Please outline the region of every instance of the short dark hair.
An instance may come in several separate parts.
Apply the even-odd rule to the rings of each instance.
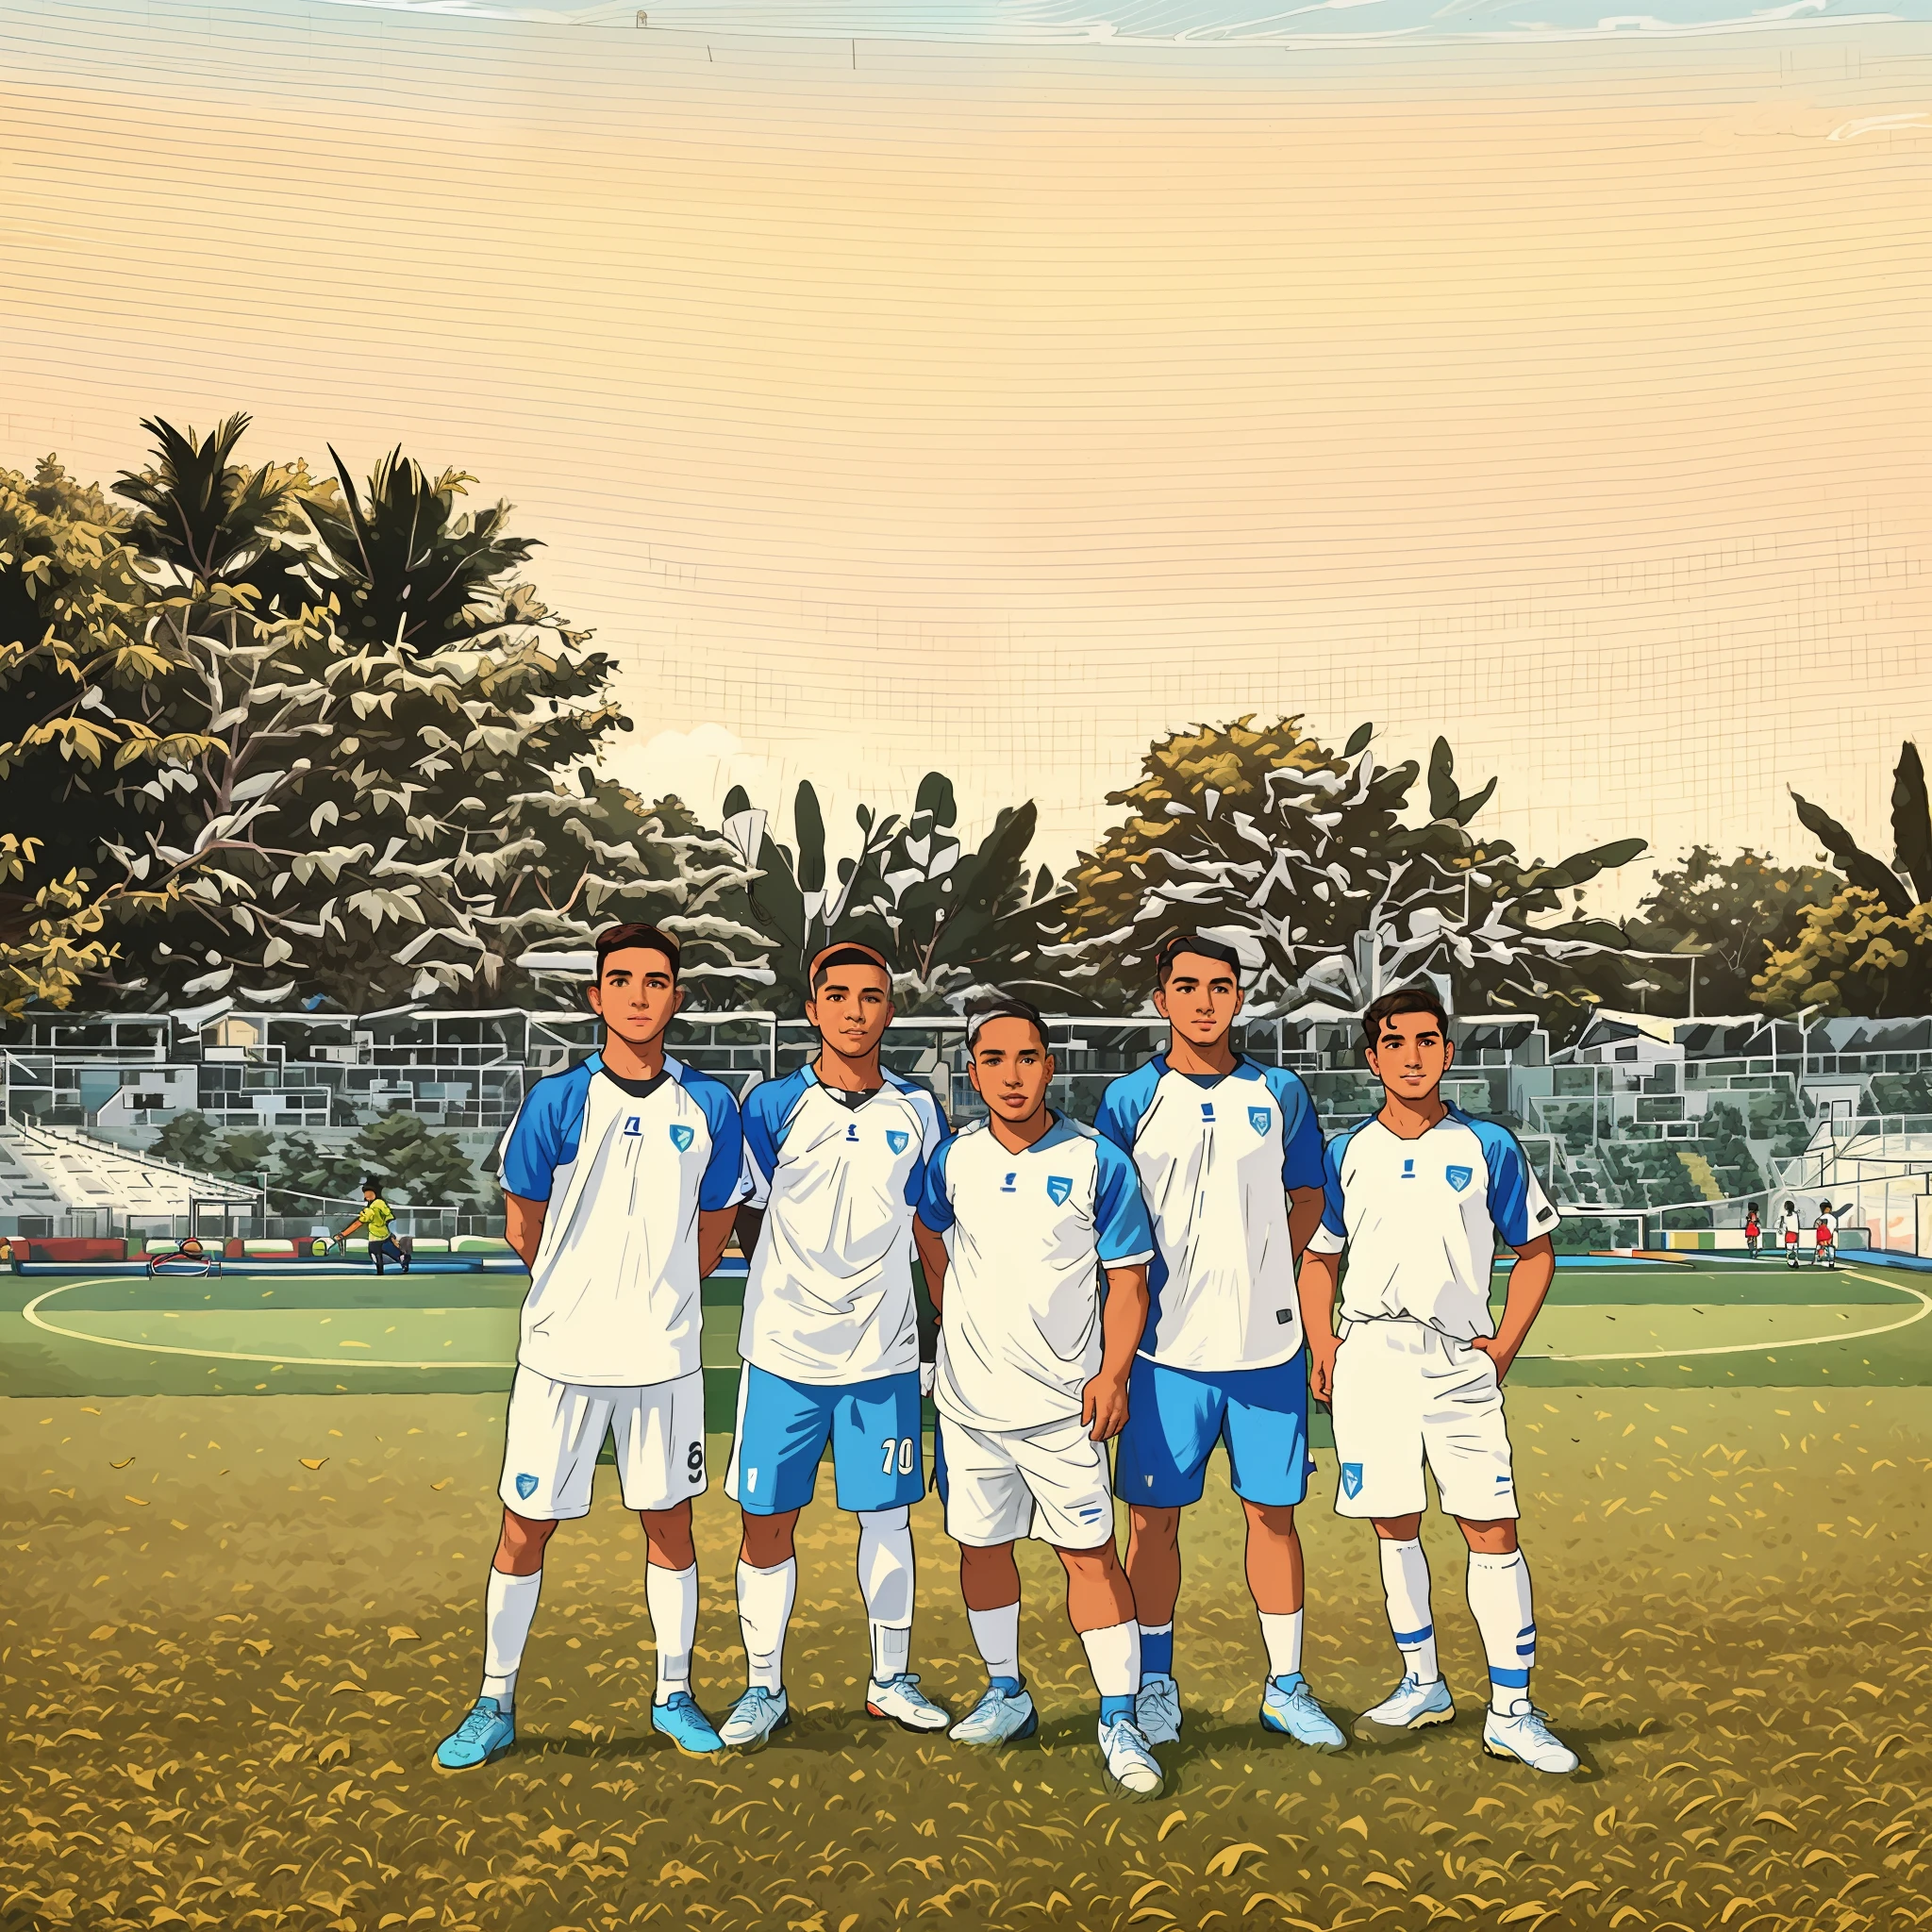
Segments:
[[[967,1041],[969,1053],[974,1050],[980,1032],[987,1024],[995,1019],[1009,1017],[1022,1020],[1035,1028],[1042,1052],[1051,1052],[1044,1017],[1033,1004],[1020,997],[1001,995],[971,1005],[967,1009]]]
[[[811,972],[811,989],[814,994],[822,989],[833,969],[842,966],[864,965],[884,973],[890,989],[892,974],[890,968],[881,956],[871,947],[858,943],[844,943],[834,945],[818,958]]]
[[[1383,995],[1371,1004],[1362,1016],[1361,1024],[1364,1051],[1379,1049],[1382,1028],[1390,1019],[1402,1014],[1425,1013],[1433,1015],[1446,1039],[1449,1027],[1449,1016],[1441,997],[1428,986],[1408,987]]]
[[[1156,966],[1158,985],[1164,987],[1173,975],[1177,958],[1191,954],[1228,966],[1240,985],[1241,963],[1239,952],[1229,943],[1193,934],[1175,935],[1163,942],[1157,955]]]
[[[667,958],[674,985],[678,981],[681,952],[678,941],[656,924],[633,923],[614,925],[599,935],[595,942],[598,980],[602,981],[608,961],[612,955],[623,950],[641,949],[658,951]]]
[[[371,1175],[365,1175],[360,1182],[360,1191],[366,1192],[373,1192],[381,1193],[381,1183],[377,1177]]]

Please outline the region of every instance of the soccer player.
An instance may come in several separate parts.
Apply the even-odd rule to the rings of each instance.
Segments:
[[[908,1667],[916,1574],[908,1509],[925,1491],[921,1423],[922,1376],[912,1283],[912,1223],[927,1163],[946,1129],[931,1094],[880,1066],[879,1046],[893,1011],[890,968],[873,948],[845,942],[826,948],[812,961],[807,1014],[821,1037],[816,1059],[788,1077],[753,1088],[743,1105],[750,1207],[741,1210],[741,1243],[750,1257],[740,1341],[741,1368],[735,1445],[725,1488],[743,1516],[737,1598],[747,1661],[747,1687],[720,1729],[726,1745],[755,1749],[791,1719],[782,1673],[784,1639],[796,1591],[795,1523],[814,1493],[819,1460],[831,1443],[838,1507],[858,1516],[858,1571],[872,1641],[866,1712],[921,1733],[944,1729],[951,1716],[924,1696]]]
[[[1178,1738],[1183,1717],[1174,1671],[1173,1620],[1180,1585],[1179,1511],[1202,1497],[1207,1461],[1217,1441],[1226,1443],[1232,1485],[1246,1512],[1246,1578],[1257,1609],[1269,1666],[1259,1706],[1261,1725],[1316,1749],[1341,1750],[1346,1740],[1317,1704],[1302,1674],[1304,1564],[1293,1511],[1307,1492],[1307,1384],[1294,1280],[1295,1258],[1321,1218],[1324,1166],[1319,1124],[1307,1090],[1293,1071],[1258,1065],[1234,1050],[1229,1033],[1242,1004],[1238,956],[1227,944],[1196,935],[1171,939],[1159,952],[1155,1007],[1172,1029],[1166,1053],[1108,1087],[1095,1120],[1098,1131],[1133,1158],[1151,1213],[1157,1255],[1150,1270],[1150,1316],[1131,1374],[1129,1413],[1117,1454],[1116,1487],[1130,1507],[1126,1567],[1142,1627],[1139,1728],[1156,1745]]]
[[[1761,1236],[1761,1225],[1756,1203],[1749,1205],[1744,1229],[1747,1256],[1754,1262],[1758,1257]]]
[[[476,1705],[436,1754],[443,1770],[468,1769],[499,1757],[513,1744],[515,1682],[541,1591],[544,1549],[558,1522],[589,1513],[596,1461],[607,1435],[612,1438],[625,1507],[638,1511],[647,1541],[645,1596],[657,1641],[657,1677],[650,1724],[689,1755],[716,1754],[722,1742],[689,1690],[699,1594],[691,1501],[706,1488],[700,1280],[714,1271],[731,1233],[743,1168],[738,1108],[728,1088],[677,1062],[665,1050],[665,1033],[682,1003],[677,941],[653,925],[622,924],[597,939],[598,979],[587,994],[606,1031],[599,1054],[534,1084],[506,1136],[502,1158],[509,1242],[532,1271],[506,1425],[502,1534],[487,1583],[485,1674]]]
[[[392,1237],[394,1213],[381,1193],[379,1182],[373,1176],[365,1176],[361,1191],[365,1205],[362,1212],[342,1230],[339,1239],[344,1241],[359,1228],[366,1228],[368,1236],[368,1252],[379,1276],[385,1272],[385,1260],[396,1259],[406,1274],[410,1269],[410,1257]]]
[[[1827,1200],[1821,1202],[1818,1215],[1814,1227],[1814,1252],[1811,1266],[1823,1264],[1835,1272],[1837,1246],[1836,1241],[1837,1217]]]
[[[1372,1520],[1376,1532],[1390,1621],[1406,1670],[1398,1688],[1363,1721],[1404,1730],[1453,1720],[1455,1705],[1438,1666],[1427,1566],[1419,1537],[1426,1465],[1469,1546],[1468,1597],[1488,1657],[1491,1695],[1482,1735],[1486,1751],[1557,1775],[1576,1770],[1578,1757],[1554,1736],[1527,1695],[1537,1637],[1527,1567],[1517,1542],[1518,1509],[1501,1386],[1547,1292],[1556,1267],[1550,1232],[1558,1221],[1516,1140],[1506,1128],[1469,1117],[1441,1100],[1440,1084],[1454,1058],[1445,1010],[1432,991],[1413,988],[1376,999],[1362,1017],[1365,1058],[1386,1091],[1382,1109],[1330,1142],[1324,1216],[1301,1265],[1300,1289],[1316,1398],[1330,1400],[1341,1474],[1337,1512]],[[1515,1251],[1500,1329],[1491,1314],[1490,1285],[1498,1238]],[[1339,1278],[1342,1328],[1333,1325]]]
[[[1794,1271],[1799,1267],[1799,1249],[1802,1220],[1794,1201],[1787,1200],[1780,1221],[1780,1233],[1788,1266]]]
[[[1162,1773],[1134,1718],[1141,1668],[1134,1599],[1116,1553],[1107,1444],[1126,1421],[1128,1376],[1147,1312],[1146,1269],[1154,1241],[1132,1162],[1118,1147],[1051,1110],[1045,1098],[1056,1070],[1040,1013],[1024,1001],[1002,1000],[975,1013],[968,1028],[969,1077],[991,1113],[943,1142],[926,1168],[915,1236],[930,1294],[940,1312],[935,1471],[950,1534],[960,1548],[960,1580],[971,1629],[988,1673],[988,1690],[949,1735],[962,1742],[993,1746],[1035,1734],[1039,1720],[1019,1665],[1020,1579],[1012,1545],[1034,1534],[1054,1547],[1066,1573],[1068,1611],[1101,1698],[1097,1737],[1108,1776],[1123,1790],[1145,1797],[1162,1790]]]

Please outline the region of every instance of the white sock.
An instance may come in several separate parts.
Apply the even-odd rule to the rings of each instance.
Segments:
[[[1377,1539],[1389,1621],[1407,1674],[1412,1674],[1421,1685],[1435,1682],[1441,1675],[1430,1600],[1430,1576],[1426,1557],[1419,1539],[1403,1541]]]
[[[1124,1623],[1079,1633],[1096,1689],[1102,1697],[1131,1696],[1138,1692],[1141,1680],[1140,1624],[1131,1619]]]
[[[646,1562],[645,1597],[656,1641],[657,1677],[654,1704],[662,1705],[676,1691],[688,1690],[699,1600],[698,1568],[694,1562],[679,1572]]]
[[[885,1683],[906,1672],[908,1663],[915,1579],[914,1553],[908,1507],[858,1512],[858,1576],[869,1621],[874,1681]]]
[[[1289,1613],[1257,1612],[1269,1661],[1269,1674],[1272,1678],[1296,1675],[1301,1673],[1303,1642],[1304,1610],[1299,1609]]]
[[[541,1592],[542,1571],[520,1577],[491,1567],[486,1591],[484,1678],[481,1694],[494,1698],[502,1708],[513,1705],[515,1682]]]
[[[795,1597],[798,1566],[794,1557],[770,1569],[758,1570],[741,1560],[737,1567],[738,1607],[747,1663],[747,1685],[775,1692],[782,1689],[782,1657],[787,1625]]]
[[[1470,1554],[1468,1578],[1468,1601],[1480,1633],[1490,1670],[1492,1709],[1507,1715],[1519,1701],[1526,1701],[1536,1639],[1529,1574],[1521,1550],[1505,1555]]]
[[[989,1610],[968,1609],[967,1614],[972,1636],[990,1677],[1021,1680],[1018,1641],[1020,1607],[1019,1601]]]

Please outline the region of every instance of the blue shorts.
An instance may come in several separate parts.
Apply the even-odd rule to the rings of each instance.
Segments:
[[[1307,1355],[1305,1350],[1284,1364],[1258,1369],[1216,1373],[1179,1370],[1137,1355],[1130,1374],[1128,1420],[1119,1439],[1115,1491],[1126,1504],[1171,1507],[1192,1504],[1202,1497],[1207,1461],[1218,1441],[1226,1444],[1233,1490],[1244,1500],[1270,1507],[1293,1506],[1305,1500],[1308,1473]]]
[[[749,1514],[774,1515],[801,1508],[813,1499],[818,1467],[828,1442],[832,1448],[838,1507],[848,1511],[877,1510],[917,1503],[925,1492],[918,1371],[852,1384],[820,1385],[792,1381],[745,1363],[741,1370],[733,1453],[725,1485],[728,1495]]]

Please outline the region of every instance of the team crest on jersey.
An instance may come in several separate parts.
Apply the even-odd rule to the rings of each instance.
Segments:
[[[534,1493],[538,1486],[538,1478],[532,1474],[519,1474],[514,1480],[514,1486],[520,1499],[527,1501]]]
[[[670,1138],[675,1147],[681,1153],[689,1150],[694,1142],[695,1136],[693,1128],[690,1124],[675,1124],[669,1127]]]
[[[1363,1465],[1358,1462],[1343,1462],[1341,1467],[1341,1486],[1346,1496],[1353,1499],[1360,1495],[1363,1486]]]
[[[1248,1118],[1253,1128],[1257,1134],[1266,1134],[1272,1125],[1273,1114],[1271,1108],[1256,1107],[1248,1108]]]
[[[889,1147],[895,1156],[905,1152],[909,1142],[909,1134],[904,1131],[888,1129],[886,1135]]]
[[[1056,1206],[1064,1206],[1071,1197],[1073,1183],[1071,1177],[1058,1176],[1048,1176],[1046,1190],[1050,1199]]]
[[[626,1137],[637,1137],[641,1135],[641,1117],[637,1116],[626,1117],[622,1133]]]
[[[1473,1179],[1473,1169],[1463,1165],[1451,1165],[1445,1168],[1445,1177],[1453,1189],[1459,1193],[1467,1188]]]

